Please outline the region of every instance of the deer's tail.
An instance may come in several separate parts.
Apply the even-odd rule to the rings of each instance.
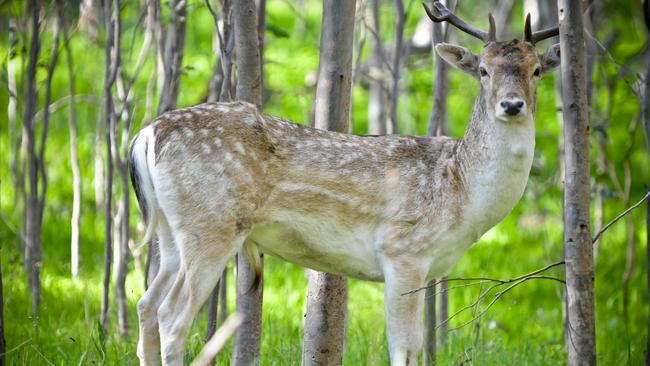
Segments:
[[[130,173],[132,185],[134,189],[142,215],[147,226],[144,237],[141,242],[137,245],[136,250],[150,242],[156,230],[160,213],[160,209],[158,205],[151,175],[151,168],[155,163],[155,137],[153,131],[153,127],[147,126],[138,132],[131,142],[130,153]]]

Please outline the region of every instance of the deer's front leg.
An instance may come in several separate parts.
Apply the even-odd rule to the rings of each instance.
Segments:
[[[417,366],[418,358],[422,343],[422,313],[424,298],[424,291],[404,295],[405,292],[422,287],[425,281],[426,271],[422,268],[425,267],[414,258],[384,261],[385,289],[385,313],[391,362],[391,366]]]

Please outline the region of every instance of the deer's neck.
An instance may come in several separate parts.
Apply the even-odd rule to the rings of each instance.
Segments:
[[[535,135],[533,117],[518,121],[508,122],[497,120],[486,111],[484,99],[484,93],[482,89],[474,106],[471,120],[458,149],[459,165],[464,177],[466,190],[468,195],[465,209],[466,217],[473,224],[480,235],[507,215],[521,198],[528,179],[534,153]]]

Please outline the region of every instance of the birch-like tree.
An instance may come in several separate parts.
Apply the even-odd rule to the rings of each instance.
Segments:
[[[566,265],[566,305],[567,309],[566,332],[566,343],[568,350],[568,365],[596,365],[594,294],[594,271],[592,241],[590,230],[589,209],[589,128],[585,66],[585,48],[582,18],[582,7],[580,1],[558,0],[558,13],[560,28],[562,91],[564,127],[565,169],[564,194],[564,250]]]
[[[261,109],[262,97],[262,68],[259,41],[257,12],[254,0],[238,0],[233,3],[233,23],[234,27],[237,77],[236,98],[253,104]],[[255,272],[245,254],[241,250],[237,256],[237,312],[244,314],[244,321],[236,333],[232,358],[232,364],[236,366],[243,365],[259,364],[259,358],[261,339],[261,324],[263,279],[259,279],[258,288],[250,289],[254,281]],[[263,269],[263,258],[261,258],[261,264]]]
[[[348,129],[351,93],[352,55],[356,6],[355,1],[334,0],[323,2],[323,13],[320,44],[320,56],[315,105],[315,128],[347,133]],[[345,277],[310,270],[307,299],[302,361],[302,365],[341,365],[344,347],[347,311],[347,281]]]
[[[112,250],[113,240],[113,220],[112,213],[113,187],[113,173],[114,167],[113,162],[114,138],[113,133],[116,123],[115,105],[112,93],[112,89],[116,79],[120,61],[120,0],[102,0],[102,11],[106,33],[103,102],[103,108],[105,124],[106,162],[105,200],[104,198],[105,212],[104,271],[101,316],[101,324],[105,333],[108,329],[108,318],[110,303],[110,293],[111,271],[113,256]]]
[[[70,154],[72,173],[73,203],[72,205],[71,224],[71,275],[76,278],[79,273],[79,240],[80,226],[81,204],[81,174],[78,153],[78,140],[75,91],[75,86],[76,82],[75,78],[73,56],[70,45],[70,36],[68,32],[68,26],[65,21],[65,10],[62,6],[57,9],[57,15],[61,24],[64,38],[63,43],[66,55],[69,81],[68,85],[69,91],[70,102],[68,106],[68,122],[70,145]]]
[[[55,20],[51,55],[50,55],[45,85],[44,111],[42,115],[42,123],[39,134],[37,134],[35,109],[38,104],[38,97],[35,84],[36,66],[39,47],[39,3],[31,1],[28,4],[28,13],[31,17],[32,29],[30,53],[30,58],[28,64],[28,84],[25,105],[25,116],[24,120],[28,154],[27,167],[29,186],[25,206],[25,265],[28,272],[29,283],[32,291],[32,306],[35,320],[37,318],[40,301],[40,270],[42,259],[41,240],[43,215],[47,189],[47,179],[45,163],[45,150],[50,118],[50,102],[52,98],[52,83],[56,66],[58,62],[61,24],[59,17]],[[62,1],[55,1],[55,7],[62,7]]]

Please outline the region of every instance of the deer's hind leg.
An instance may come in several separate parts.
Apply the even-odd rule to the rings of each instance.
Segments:
[[[227,263],[242,245],[248,233],[229,233],[216,229],[231,226],[217,224],[212,220],[205,220],[204,223],[184,225],[175,234],[181,260],[180,269],[173,285],[158,310],[159,329],[160,335],[162,360],[164,365],[182,365],[185,347],[185,342],[190,326],[200,307],[204,304],[219,278]]]
[[[139,321],[139,335],[137,349],[137,354],[140,360],[141,365],[159,365],[160,342],[157,313],[159,307],[175,280],[180,264],[180,260],[169,225],[163,216],[159,221],[157,233],[160,252],[160,265],[158,273],[144,294],[137,303],[137,309]]]

